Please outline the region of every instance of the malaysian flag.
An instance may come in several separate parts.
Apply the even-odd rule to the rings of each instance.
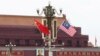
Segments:
[[[75,28],[68,23],[69,22],[65,20],[59,28],[60,29],[72,37],[73,37],[76,32]]]

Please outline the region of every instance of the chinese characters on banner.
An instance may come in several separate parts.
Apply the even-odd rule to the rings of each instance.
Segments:
[[[56,56],[100,56],[100,52],[92,51],[56,51]]]
[[[24,52],[22,51],[13,51],[11,54],[13,56],[24,56]],[[9,53],[6,51],[0,51],[0,56],[5,56],[9,55]]]

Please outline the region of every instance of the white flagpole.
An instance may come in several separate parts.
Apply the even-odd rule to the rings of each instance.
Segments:
[[[97,38],[95,36],[95,47],[97,47]]]

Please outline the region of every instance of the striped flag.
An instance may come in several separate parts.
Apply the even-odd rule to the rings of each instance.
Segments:
[[[59,29],[60,29],[72,37],[73,37],[76,32],[75,28],[68,23],[69,22],[65,20],[62,24],[63,25],[60,25]]]

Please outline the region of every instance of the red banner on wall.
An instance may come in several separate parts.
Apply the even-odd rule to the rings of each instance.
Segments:
[[[100,56],[100,52],[90,51],[56,51],[56,56]]]
[[[22,51],[14,51],[11,53],[10,53],[7,51],[0,51],[0,56],[5,56],[9,55],[16,56],[24,56],[24,52]]]

